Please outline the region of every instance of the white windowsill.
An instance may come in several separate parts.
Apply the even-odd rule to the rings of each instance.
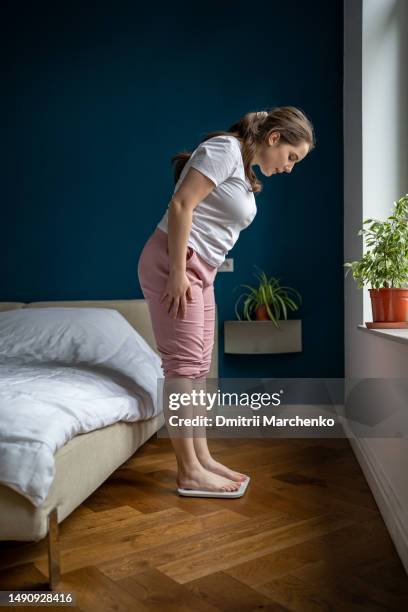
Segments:
[[[371,329],[367,328],[365,324],[359,324],[358,328],[368,333],[377,335],[390,340],[396,341],[402,343],[408,344],[408,329]]]

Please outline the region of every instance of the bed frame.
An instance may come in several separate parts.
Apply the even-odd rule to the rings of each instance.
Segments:
[[[148,420],[129,423],[121,422],[84,434],[76,435],[55,453],[56,474],[48,495],[41,506],[37,508],[25,497],[8,487],[0,484],[0,540],[38,541],[48,537],[48,553],[49,587],[54,590],[60,579],[60,566],[58,538],[58,525],[90,495],[117,469],[134,454],[138,448],[164,425],[163,412]],[[65,301],[33,302],[29,303],[13,302],[0,302],[0,311],[24,308],[67,307],[90,307],[113,308],[120,312],[147,342],[156,353],[158,353],[146,299],[125,299],[127,300]],[[218,319],[216,306],[215,337],[211,367],[208,378],[218,378]]]

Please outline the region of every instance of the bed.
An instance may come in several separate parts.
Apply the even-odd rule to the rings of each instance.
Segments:
[[[25,497],[11,488],[0,483],[0,540],[38,541],[48,537],[49,579],[50,588],[54,589],[59,580],[60,572],[58,541],[58,525],[107,479],[112,473],[133,455],[138,448],[164,425],[163,413],[161,411],[151,418],[130,423],[121,421],[74,437],[56,451],[54,456],[55,472],[48,494],[40,506],[36,507]],[[127,300],[63,301],[22,303],[18,302],[0,302],[0,312],[26,308],[97,308],[112,309],[119,312],[158,355],[147,304],[144,299],[129,299]],[[211,367],[208,378],[216,378],[218,373],[217,310],[216,308],[215,337]],[[93,461],[88,461],[91,454]]]

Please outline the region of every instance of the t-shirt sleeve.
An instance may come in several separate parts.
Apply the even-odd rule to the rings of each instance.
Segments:
[[[197,148],[190,163],[190,167],[193,167],[209,178],[217,186],[229,177],[237,166],[238,162],[238,154],[240,154],[239,145],[230,138],[222,135],[208,139],[201,143]]]

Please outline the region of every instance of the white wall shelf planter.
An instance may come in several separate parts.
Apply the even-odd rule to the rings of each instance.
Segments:
[[[224,353],[233,354],[261,354],[302,352],[302,320],[279,320],[279,328],[276,327],[272,321],[242,321],[238,320],[224,321]]]

